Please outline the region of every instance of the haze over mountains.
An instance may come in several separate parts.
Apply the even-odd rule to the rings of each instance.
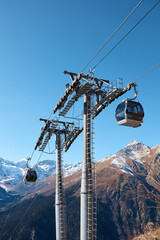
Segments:
[[[130,239],[143,232],[146,224],[152,222],[155,228],[159,226],[160,220],[160,173],[160,145],[150,148],[139,142],[133,141],[118,152],[107,157],[101,160],[96,163],[97,180],[98,218],[98,239],[104,240],[111,239],[115,240],[122,239]],[[0,231],[3,226],[4,218],[8,223],[2,230],[2,240],[8,240],[13,230],[11,223],[13,218],[17,224],[27,209],[30,213],[26,214],[27,219],[23,219],[22,223],[18,226],[11,239],[15,239],[19,240],[30,239],[34,228],[34,239],[42,240],[43,239],[55,239],[54,204],[55,178],[55,162],[47,160],[39,163],[35,167],[39,178],[36,184],[23,184],[23,177],[26,161],[22,160],[16,164],[6,160],[0,159],[0,203],[1,213],[3,220],[0,220]],[[64,166],[66,197],[67,211],[68,239],[72,240],[79,239],[79,220],[80,190],[81,172],[82,164]],[[12,210],[7,219],[10,209]],[[43,225],[43,228],[39,227]]]

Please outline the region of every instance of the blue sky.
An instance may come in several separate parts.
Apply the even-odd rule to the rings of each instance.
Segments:
[[[32,152],[43,125],[39,118],[48,118],[57,102],[65,90],[65,84],[70,81],[69,77],[63,75],[64,70],[76,72],[80,72],[84,66],[138,3],[140,1],[116,0],[91,0],[93,1],[83,0],[79,1],[75,0],[62,1],[46,0],[0,0],[0,103],[1,114],[0,123],[0,157],[14,161],[30,156]],[[117,124],[114,116],[116,107],[121,100],[134,95],[133,90],[117,100],[100,114],[95,120],[96,135],[95,144],[96,160],[100,159],[119,150],[133,140],[140,141],[147,145],[152,146],[160,143],[159,137],[160,131],[160,113],[159,108],[160,96],[159,92],[160,86],[160,68],[157,68],[138,82],[138,99],[143,105],[145,112],[144,122],[141,128],[134,129],[120,126]],[[124,79],[124,85],[134,80],[148,70],[160,62],[160,34],[159,30],[160,26],[160,4],[144,19],[144,20],[95,70],[95,76],[112,81],[120,77]],[[112,40],[95,59],[84,72],[85,73],[97,63],[117,42],[157,1],[145,0],[129,20]],[[83,155],[83,133],[64,156],[65,163],[81,162]],[[55,156],[49,156],[44,154],[41,159],[55,159]],[[33,163],[35,163],[39,155],[38,150],[33,157]],[[81,112],[82,104],[76,107]],[[50,144],[54,149],[54,138]]]

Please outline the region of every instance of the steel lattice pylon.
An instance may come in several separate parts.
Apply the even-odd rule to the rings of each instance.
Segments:
[[[72,122],[66,122],[55,120],[41,119],[39,119],[44,121],[45,125],[36,144],[35,149],[39,146],[39,151],[43,152],[52,136],[54,134],[56,138],[56,181],[55,202],[55,211],[56,233],[56,240],[66,240],[67,236],[66,217],[66,215],[65,196],[64,191],[63,172],[62,165],[62,156],[63,150],[64,148],[66,152],[67,151],[72,143],[80,133],[83,129],[80,129],[77,125]]]
[[[94,77],[93,73],[86,75],[64,71],[64,73],[70,75],[72,83],[66,85],[66,90],[56,105],[53,111],[54,115],[59,109],[59,117],[65,117],[77,100],[84,96],[84,104],[83,125],[81,128],[76,126],[74,123],[70,123],[59,121],[47,120],[41,119],[46,122],[34,149],[36,150],[38,146],[40,151],[44,151],[45,148],[53,133],[56,135],[56,151],[57,155],[56,168],[56,240],[66,240],[65,208],[64,199],[64,194],[62,170],[62,161],[61,157],[63,146],[66,152],[80,133],[84,130],[84,148],[83,161],[81,185],[80,229],[80,240],[97,240],[97,209],[96,186],[96,172],[94,158],[94,118],[100,114],[102,110],[109,106],[113,101],[121,96],[131,89],[134,85],[134,83],[128,84],[126,88],[123,88],[123,79],[117,79],[110,83],[109,80],[100,79]],[[61,130],[64,134],[60,135],[59,123],[63,125]],[[65,134],[65,140],[62,145],[61,136]],[[72,116],[71,119],[79,119]],[[72,124],[72,129],[68,126]]]

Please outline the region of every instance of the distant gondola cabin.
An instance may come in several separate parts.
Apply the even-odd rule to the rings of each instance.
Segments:
[[[35,170],[31,168],[28,168],[26,171],[24,178],[24,182],[27,183],[32,183],[36,182],[37,178],[37,174]]]

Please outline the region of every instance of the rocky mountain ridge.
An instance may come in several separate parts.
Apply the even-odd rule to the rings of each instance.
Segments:
[[[155,229],[159,227],[160,217],[160,209],[159,205],[160,201],[160,179],[159,175],[160,169],[160,145],[150,148],[139,142],[133,141],[115,154],[113,154],[101,160],[96,163],[96,176],[97,199],[98,239],[105,240],[127,240],[144,233],[145,226],[151,221]],[[23,240],[26,236],[29,240],[34,226],[35,235],[35,239],[40,240],[51,238],[55,240],[55,232],[54,212],[55,172],[46,178],[40,180],[30,189],[28,185],[24,185],[19,188],[24,194],[20,199],[16,199],[13,204],[9,203],[8,207],[2,209],[1,214],[3,218],[0,219],[8,219],[8,224],[3,234],[3,240],[8,240],[12,230],[11,223],[14,216],[16,224],[18,224],[20,217],[27,213],[22,225],[18,227],[14,236],[18,240]],[[80,190],[81,180],[81,170],[75,171],[73,165],[71,169],[74,174],[67,174],[64,180],[66,197],[67,222],[69,229],[67,239],[74,240],[79,239]],[[9,218],[6,217],[9,210],[12,205],[12,212]],[[0,226],[3,225],[0,220]],[[25,227],[22,231],[23,224]],[[30,190],[27,192],[27,187]]]
[[[149,147],[140,142],[133,141],[115,154],[113,154],[101,160],[97,161],[96,168],[98,168],[103,164],[108,167],[114,169],[118,170],[127,174],[133,175],[135,174],[133,171],[132,166],[134,163],[135,168],[140,167],[144,170],[142,165],[146,164],[146,158],[149,162],[149,156],[153,151],[159,153],[160,151],[160,144],[152,148]],[[23,178],[25,173],[26,167],[26,159],[22,159],[16,163],[0,158],[0,188],[2,188],[9,193],[13,193],[21,191],[21,187],[24,191],[25,188],[28,189],[32,188],[32,186],[26,187],[23,182]],[[56,163],[52,160],[45,160],[40,162],[33,166],[37,173],[38,178],[37,181],[36,186],[41,185],[43,189],[46,181],[48,186],[54,182],[51,180],[55,178]],[[64,177],[67,178],[77,173],[79,174],[82,169],[82,163],[78,163],[74,165],[70,164],[64,166]],[[159,154],[156,158],[158,159]]]

